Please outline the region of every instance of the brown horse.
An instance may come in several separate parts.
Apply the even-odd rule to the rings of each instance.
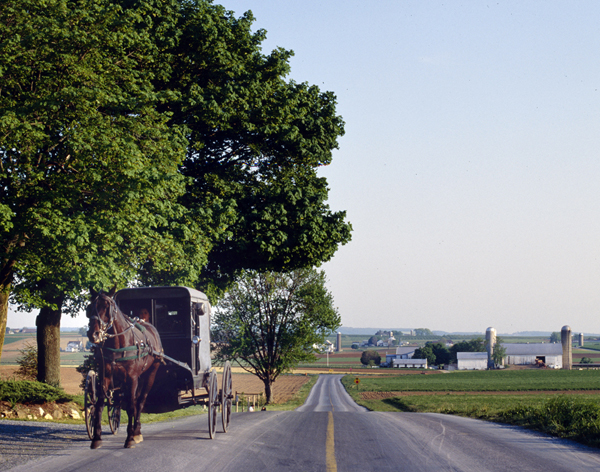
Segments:
[[[120,311],[113,298],[115,289],[108,293],[91,291],[91,302],[87,309],[87,316],[89,320],[88,339],[95,344],[94,355],[99,372],[100,386],[94,415],[94,431],[91,448],[96,449],[101,447],[101,417],[106,398],[113,390],[120,390],[123,399],[123,403],[129,418],[125,447],[130,448],[142,441],[140,415],[162,360],[160,353],[163,352],[160,337],[155,328],[148,323],[137,323],[131,320]]]

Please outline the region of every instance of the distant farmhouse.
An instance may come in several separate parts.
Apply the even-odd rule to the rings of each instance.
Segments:
[[[65,351],[68,352],[79,352],[84,350],[83,342],[81,341],[69,341],[67,344]]]

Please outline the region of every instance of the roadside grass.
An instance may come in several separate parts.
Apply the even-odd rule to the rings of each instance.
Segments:
[[[593,371],[509,371],[507,376],[500,377],[506,381],[505,387],[479,389],[475,386],[480,382],[479,375],[496,374],[496,371],[469,372],[478,375],[462,377],[456,373],[434,376],[405,376],[403,388],[389,378],[362,378],[358,390],[354,384],[354,376],[345,376],[341,381],[355,401],[373,411],[437,413],[450,414],[515,425],[572,440],[595,447],[600,447],[600,393],[583,393],[594,386]],[[422,395],[397,396],[379,400],[362,398],[360,394],[369,391],[379,392],[400,390],[429,392]],[[531,387],[535,384],[543,386],[538,390],[578,390],[578,394],[535,393]],[[519,390],[532,392],[525,394],[475,394],[476,391],[491,391],[505,392]],[[570,388],[549,388],[549,382],[556,381],[565,384],[570,378]],[[514,389],[518,380],[531,380],[523,388]],[[471,381],[463,382],[460,389],[455,388],[458,379]],[[548,382],[538,378],[539,373],[548,375]],[[432,383],[429,389],[423,387],[423,381]],[[454,393],[459,390],[473,393]],[[443,380],[448,388],[443,390]]]

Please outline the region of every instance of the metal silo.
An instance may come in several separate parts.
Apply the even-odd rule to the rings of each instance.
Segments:
[[[493,353],[496,342],[496,330],[492,327],[488,327],[486,331],[486,347],[488,355],[488,368],[494,368],[494,362],[492,358]]]
[[[563,369],[568,370],[572,370],[572,338],[571,329],[568,325],[564,325],[561,331],[561,336],[562,350],[563,354],[562,357]]]

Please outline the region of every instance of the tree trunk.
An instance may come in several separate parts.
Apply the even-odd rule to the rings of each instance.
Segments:
[[[63,298],[59,297],[46,300],[57,307],[56,311],[51,307],[45,307],[41,309],[36,319],[37,333],[38,357],[38,369],[37,380],[56,387],[60,387],[60,327],[61,313]]]
[[[7,323],[7,319],[8,305],[10,290],[10,284],[5,285],[0,285],[0,358],[1,360],[3,346],[5,338],[6,329]]]
[[[272,383],[273,383],[270,377],[266,377],[268,378],[263,379],[263,381],[265,388],[266,403],[269,404],[273,402],[272,389]]]

